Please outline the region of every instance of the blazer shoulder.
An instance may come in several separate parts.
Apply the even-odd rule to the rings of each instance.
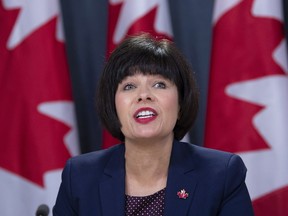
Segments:
[[[201,157],[205,157],[207,159],[224,158],[228,158],[234,155],[234,153],[227,152],[210,148],[189,143],[183,142],[179,142],[175,144],[178,144],[184,151],[188,151],[191,155],[191,151],[193,155]]]
[[[245,171],[246,171],[246,168],[240,156],[236,154],[219,150],[209,148],[192,144],[186,143],[178,143],[182,146],[183,144],[184,151],[191,155],[192,158],[197,167],[209,167],[210,169],[214,167],[216,170],[221,168],[225,169],[228,167],[239,167]]]
[[[186,143],[177,143],[179,146],[177,151],[178,155],[185,156],[185,163],[191,163],[193,167],[190,172],[185,173],[190,182],[197,181],[197,189],[195,189],[193,198],[194,208],[196,215],[249,215],[253,216],[253,211],[248,191],[245,182],[246,172],[247,170],[240,156],[233,153],[208,148]],[[199,206],[203,206],[203,208],[199,208]]]
[[[122,153],[120,152],[124,152],[124,146],[123,144],[119,144],[114,146],[107,149],[95,151],[94,152],[86,153],[76,156],[73,157],[68,160],[66,166],[69,164],[69,166],[73,167],[74,170],[82,171],[83,172],[88,171],[92,169],[95,171],[98,169],[103,170],[106,165],[109,161],[113,155],[118,155]]]

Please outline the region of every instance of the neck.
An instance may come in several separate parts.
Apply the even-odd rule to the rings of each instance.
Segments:
[[[135,195],[139,196],[144,195],[148,195],[163,189],[166,185],[169,164],[173,141],[173,136],[172,138],[157,140],[153,140],[142,142],[131,142],[130,140],[126,140],[125,145],[126,150],[125,154],[126,166],[126,193],[130,195]]]

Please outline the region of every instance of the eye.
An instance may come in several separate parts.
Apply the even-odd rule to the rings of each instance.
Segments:
[[[166,87],[166,83],[164,82],[158,82],[154,84],[155,89],[156,88],[165,89]]]
[[[125,84],[123,88],[123,90],[130,90],[136,88],[136,86],[130,83],[126,84]]]

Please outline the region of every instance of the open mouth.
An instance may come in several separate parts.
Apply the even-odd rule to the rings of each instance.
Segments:
[[[156,116],[156,114],[154,112],[150,111],[146,111],[148,110],[144,111],[140,111],[136,116],[136,118],[141,119],[150,118],[154,116]]]

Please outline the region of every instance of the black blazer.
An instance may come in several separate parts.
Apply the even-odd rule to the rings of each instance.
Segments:
[[[184,216],[188,215],[199,216],[253,216],[253,212],[250,198],[245,183],[246,169],[240,157],[234,154],[218,151],[197,146],[191,144],[174,141],[171,156],[168,175],[167,186],[165,192],[165,197],[164,216]],[[53,211],[53,215],[58,216],[68,216],[72,215],[91,216],[124,216],[125,212],[125,144],[120,144],[109,149],[85,154],[69,159],[62,174],[62,181]],[[187,199],[180,199],[176,193],[183,189],[188,193]]]

